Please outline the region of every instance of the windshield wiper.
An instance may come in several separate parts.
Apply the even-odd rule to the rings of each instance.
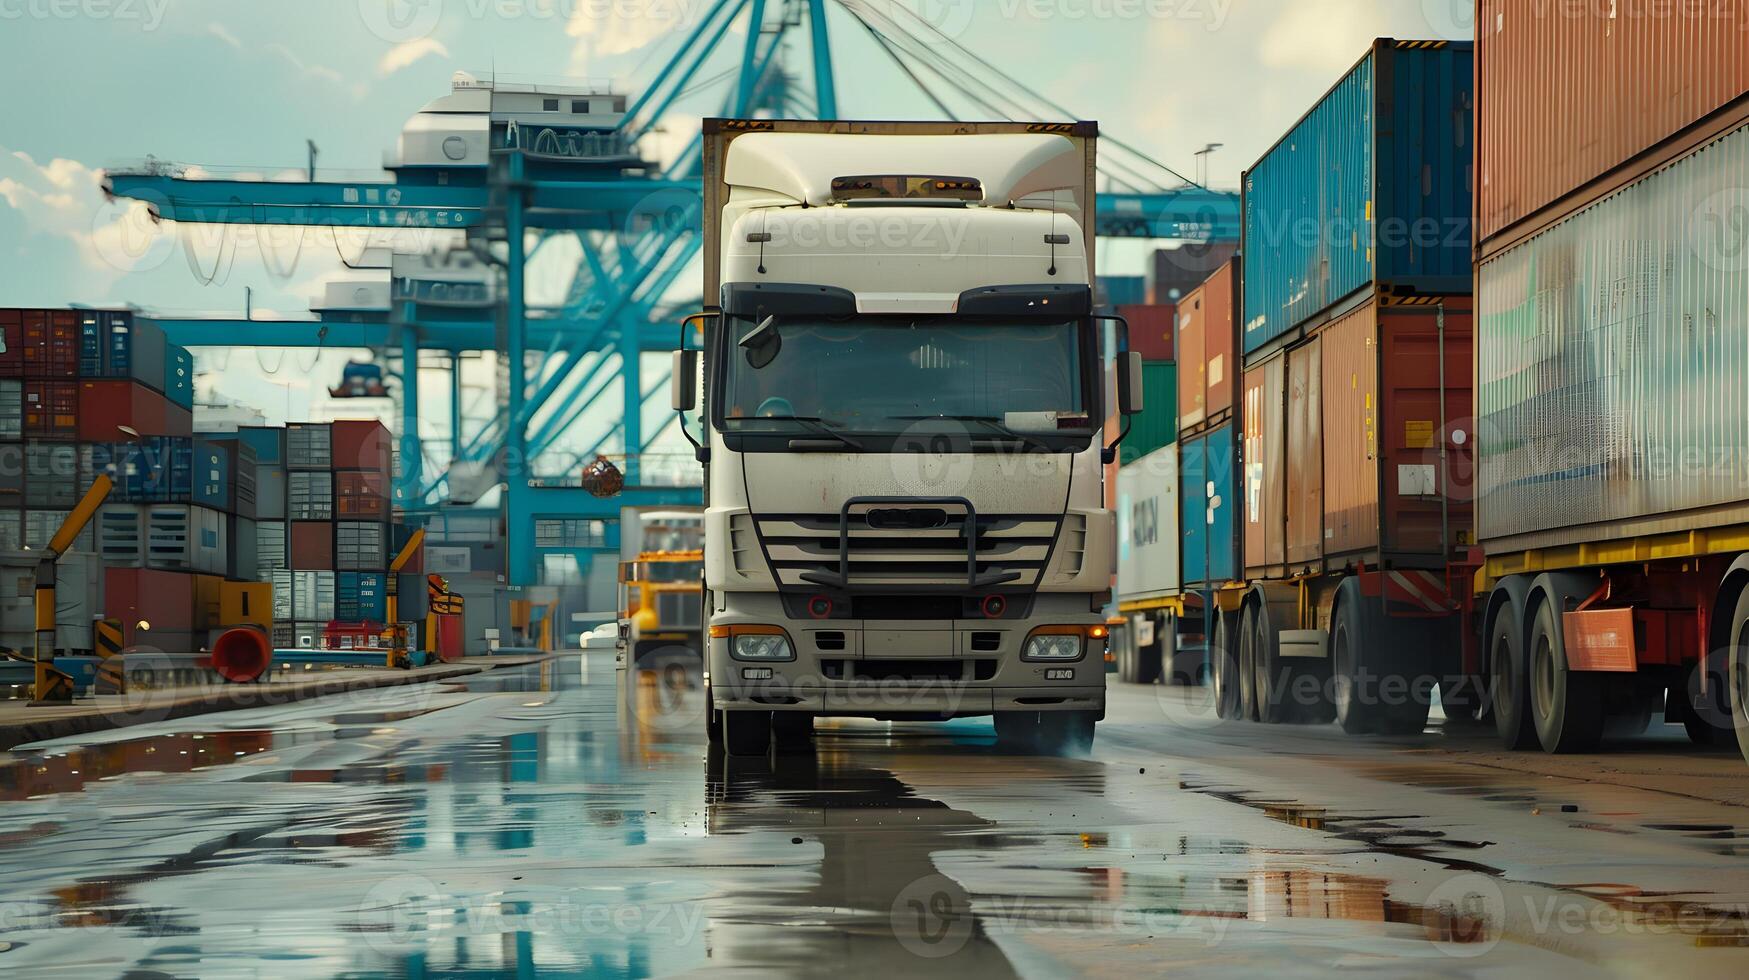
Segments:
[[[985,425],[999,435],[1022,443],[1045,452],[1053,452],[1052,447],[1038,438],[1011,428],[998,418],[987,416],[965,415],[918,415],[916,416],[893,416],[900,421],[925,421],[932,420],[979,423]]]
[[[863,450],[863,444],[854,438],[832,428],[831,424],[818,417],[784,416],[759,416],[754,420],[765,421],[796,422],[800,423],[815,432],[857,451]]]

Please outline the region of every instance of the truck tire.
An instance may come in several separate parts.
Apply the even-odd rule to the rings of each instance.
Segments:
[[[768,753],[772,738],[772,711],[732,711],[726,710],[721,713],[723,733],[722,740],[727,754],[734,757],[764,756]]]
[[[710,684],[707,680],[704,686],[704,698],[707,738],[709,745],[720,745],[722,741],[722,730],[721,711],[715,708]]]
[[[1597,673],[1569,670],[1562,640],[1555,621],[1556,598],[1549,596],[1538,604],[1532,621],[1527,653],[1528,657],[1531,712],[1539,741],[1546,752],[1556,754],[1594,751],[1600,743],[1605,720],[1603,678]]]
[[[1259,720],[1257,677],[1257,662],[1255,613],[1251,606],[1245,606],[1233,617],[1237,620],[1236,640],[1238,651],[1238,687],[1240,703],[1240,719],[1246,721],[1255,721]]]
[[[1424,730],[1431,702],[1431,676],[1404,669],[1409,657],[1425,649],[1424,639],[1413,630],[1365,607],[1356,584],[1339,597],[1331,625],[1330,654],[1334,718],[1348,734],[1408,735]]]
[[[1040,742],[1045,750],[1054,754],[1084,754],[1090,751],[1094,742],[1098,713],[1091,711],[1040,712],[1038,727]]]
[[[1290,702],[1291,673],[1285,670],[1267,610],[1260,605],[1248,606],[1251,627],[1254,700],[1257,719],[1263,723],[1278,724],[1292,720],[1293,706]]]
[[[786,711],[772,713],[772,734],[778,745],[804,745],[812,738],[814,731],[812,714],[807,712]]]
[[[1662,713],[1664,689],[1647,683],[1637,676],[1624,674],[1608,678],[1605,684],[1605,718],[1603,735],[1607,739],[1622,739],[1635,738],[1645,734],[1655,714]]]
[[[1208,613],[1210,624],[1210,683],[1218,717],[1223,720],[1237,720],[1241,718],[1242,701],[1240,696],[1238,663],[1228,625],[1228,617],[1212,610]]]
[[[1732,642],[1727,661],[1727,682],[1725,686],[1729,698],[1733,727],[1740,752],[1749,763],[1749,590],[1745,590],[1737,603],[1732,632]]]
[[[1123,683],[1135,683],[1137,674],[1133,653],[1134,647],[1134,638],[1132,629],[1127,626],[1117,630],[1113,630],[1110,639],[1118,680]]]
[[[1497,610],[1489,629],[1487,644],[1490,668],[1490,703],[1497,735],[1503,747],[1510,751],[1527,750],[1536,746],[1537,734],[1531,715],[1528,691],[1528,664],[1525,656],[1518,597],[1508,594]]]
[[[1041,732],[1041,713],[1034,711],[1012,711],[994,713],[993,720],[998,745],[1013,750],[1030,750],[1036,748]]]
[[[1461,724],[1473,724],[1479,719],[1484,702],[1483,687],[1477,679],[1469,676],[1443,678],[1439,686],[1442,711],[1449,722]]]

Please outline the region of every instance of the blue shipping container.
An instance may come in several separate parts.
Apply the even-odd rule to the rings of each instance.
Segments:
[[[253,450],[257,463],[261,465],[283,465],[285,453],[285,428],[278,427],[242,426],[237,429],[235,437]]]
[[[164,374],[162,389],[171,402],[183,408],[192,410],[194,399],[194,358],[186,348],[167,343],[163,360]]]
[[[192,441],[192,503],[223,510],[232,508],[231,490],[234,477],[229,449],[215,443],[197,439]]]
[[[87,311],[80,314],[79,376],[85,378],[103,377],[103,356],[105,351],[103,313],[96,311]]]
[[[1375,283],[1415,293],[1468,293],[1471,289],[1471,167],[1474,125],[1471,43],[1382,40],[1245,175],[1243,185],[1243,351],[1251,353]]]
[[[1146,303],[1146,279],[1141,276],[1098,276],[1100,302],[1107,305],[1119,306],[1124,305],[1140,305]]]
[[[1234,497],[1238,464],[1232,424],[1227,424],[1180,443],[1180,491],[1183,583],[1187,589],[1210,587],[1235,579],[1239,571],[1239,548],[1235,515],[1240,502]]]
[[[380,573],[339,572],[336,581],[336,619],[345,622],[367,622],[382,623],[386,621],[387,610],[386,597],[386,574]]]
[[[111,500],[124,503],[190,503],[191,487],[192,440],[179,437],[148,437],[137,443],[94,444],[90,445],[92,477],[99,473],[108,474],[114,483]]]
[[[94,379],[102,378],[135,380],[154,389],[163,389],[166,379],[166,339],[161,327],[149,321],[136,319],[133,313],[125,311],[94,311],[80,315],[80,377]]]

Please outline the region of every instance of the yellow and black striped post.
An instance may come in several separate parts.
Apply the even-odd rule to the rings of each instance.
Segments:
[[[125,693],[125,670],[122,654],[124,645],[122,623],[115,619],[99,619],[94,625],[96,655],[101,658],[97,674],[96,692],[102,694],[116,694]]]
[[[53,659],[56,637],[56,568],[53,557],[38,564],[34,594],[35,616],[35,667],[32,705],[66,704],[72,702],[74,689],[71,676],[53,667]]]

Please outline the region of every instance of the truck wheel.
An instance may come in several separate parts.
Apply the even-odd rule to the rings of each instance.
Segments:
[[[1420,654],[1427,645],[1409,629],[1362,607],[1357,587],[1350,590],[1348,602],[1339,599],[1331,630],[1331,662],[1335,719],[1348,734],[1417,734],[1425,728],[1431,701],[1431,678],[1413,670],[1404,670],[1405,662]]]
[[[1479,718],[1483,702],[1481,686],[1474,677],[1443,678],[1439,686],[1442,711],[1449,722],[1466,724],[1474,723]]]
[[[725,711],[721,712],[723,733],[721,738],[729,756],[743,757],[767,755],[772,737],[772,713],[768,711]]]
[[[1254,695],[1255,710],[1259,721],[1271,724],[1279,724],[1290,720],[1292,706],[1287,703],[1287,690],[1292,679],[1284,674],[1283,663],[1266,608],[1253,604],[1249,611],[1251,629]]]
[[[1528,667],[1524,654],[1517,601],[1509,596],[1495,614],[1488,640],[1491,686],[1490,701],[1497,734],[1504,748],[1513,751],[1528,750],[1536,745],[1537,734],[1532,720],[1528,692]]]
[[[1246,721],[1257,721],[1259,717],[1258,709],[1256,631],[1251,607],[1242,607],[1237,616],[1237,646],[1238,688],[1240,703],[1240,719]]]
[[[1663,688],[1647,684],[1635,675],[1618,675],[1608,679],[1605,685],[1605,708],[1604,737],[1610,739],[1635,738],[1646,733],[1654,715],[1662,710]]]
[[[712,745],[720,745],[722,741],[722,712],[715,708],[710,685],[708,680],[704,686],[704,700],[707,735],[708,743]]]
[[[1098,713],[1089,711],[1040,712],[1038,726],[1039,740],[1044,749],[1055,754],[1084,754],[1090,751],[1094,741]]]
[[[1528,652],[1530,701],[1537,736],[1546,752],[1557,754],[1594,751],[1600,742],[1604,723],[1604,695],[1600,675],[1590,672],[1572,671],[1568,667],[1561,639],[1555,627],[1554,598],[1549,598],[1538,605],[1532,625]]]
[[[1034,711],[1017,711],[1013,712],[998,712],[992,717],[998,745],[1007,748],[1017,750],[1026,750],[1035,748],[1038,743],[1041,729],[1041,713]]]
[[[1210,666],[1210,683],[1218,717],[1223,720],[1238,720],[1241,716],[1241,700],[1240,696],[1237,659],[1233,651],[1230,632],[1227,626],[1227,617],[1212,610],[1208,615],[1212,621],[1209,650]]]
[[[772,713],[772,733],[779,745],[794,745],[807,743],[814,733],[812,714],[804,712],[787,711]]]
[[[1114,631],[1111,641],[1118,679],[1122,683],[1135,683],[1136,673],[1132,654],[1133,638],[1129,629],[1125,627],[1121,633]]]
[[[1735,735],[1740,752],[1749,762],[1749,589],[1737,601],[1727,668],[1728,677],[1726,685]]]
[[[1158,633],[1162,657],[1163,682],[1174,685],[1191,686],[1196,683],[1196,668],[1184,660],[1185,654],[1180,649],[1178,630],[1179,624],[1175,613],[1168,611],[1163,614]]]

